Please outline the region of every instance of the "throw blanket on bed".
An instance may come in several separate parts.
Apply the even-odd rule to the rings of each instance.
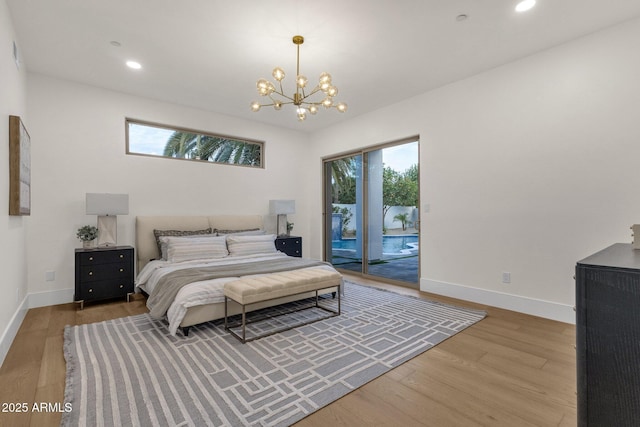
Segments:
[[[281,259],[230,265],[205,267],[197,267],[178,270],[168,273],[161,278],[148,298],[146,303],[152,317],[159,318],[164,316],[181,288],[191,283],[207,280],[229,277],[239,277],[257,274],[264,274],[324,265],[331,265],[326,262],[308,259],[291,257]]]

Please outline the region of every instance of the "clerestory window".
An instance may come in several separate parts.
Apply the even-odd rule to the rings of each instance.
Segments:
[[[264,168],[264,142],[226,136],[200,131],[126,118],[126,154],[153,156],[185,160],[202,161],[220,164]]]

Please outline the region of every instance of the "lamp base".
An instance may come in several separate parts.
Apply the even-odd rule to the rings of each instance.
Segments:
[[[278,214],[277,217],[277,236],[279,237],[283,237],[288,236],[287,227],[287,215],[285,214]]]
[[[98,216],[97,222],[98,234],[98,247],[107,247],[116,246],[117,238],[117,217],[114,215],[110,216]]]

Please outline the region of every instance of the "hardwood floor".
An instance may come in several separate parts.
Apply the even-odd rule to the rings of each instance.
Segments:
[[[407,294],[487,311],[487,318],[444,342],[309,416],[295,425],[300,427],[327,426],[468,426],[576,426],[575,326],[504,310],[422,293],[416,290],[383,284],[355,276],[344,275],[350,280]],[[63,356],[63,326],[89,323],[146,312],[144,297],[137,295],[131,303],[119,302],[86,305],[82,312],[72,304],[30,309],[0,370],[0,426],[58,426],[62,415],[58,412],[32,412],[33,404],[42,402],[62,405],[64,393],[66,368]],[[27,413],[5,412],[11,403],[27,403]]]

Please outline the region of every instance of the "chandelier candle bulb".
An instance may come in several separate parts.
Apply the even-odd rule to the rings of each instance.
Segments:
[[[307,85],[308,81],[306,77],[302,75],[299,75],[297,78],[297,86],[301,88],[303,88]]]
[[[282,82],[286,75],[284,70],[279,67],[274,68],[272,72],[272,76],[278,83],[278,89],[273,83],[261,78],[257,81],[256,86],[258,92],[260,96],[269,97],[271,103],[261,103],[257,101],[253,101],[250,105],[252,112],[258,112],[263,106],[273,106],[275,110],[280,110],[284,104],[292,104],[297,107],[296,112],[299,121],[305,120],[307,113],[314,115],[318,112],[318,107],[322,105],[327,109],[334,108],[339,112],[344,113],[347,109],[347,104],[343,102],[334,104],[333,98],[338,94],[338,88],[332,85],[332,78],[330,74],[326,72],[321,73],[318,80],[318,85],[309,91],[304,91],[309,83],[308,78],[300,73],[300,47],[304,42],[304,38],[299,35],[295,35],[292,40],[297,47],[295,91],[291,96],[285,94],[282,86]],[[324,98],[320,95],[324,94]]]
[[[273,71],[272,75],[277,81],[281,81],[285,76],[285,74],[284,70],[278,67],[276,67]]]

